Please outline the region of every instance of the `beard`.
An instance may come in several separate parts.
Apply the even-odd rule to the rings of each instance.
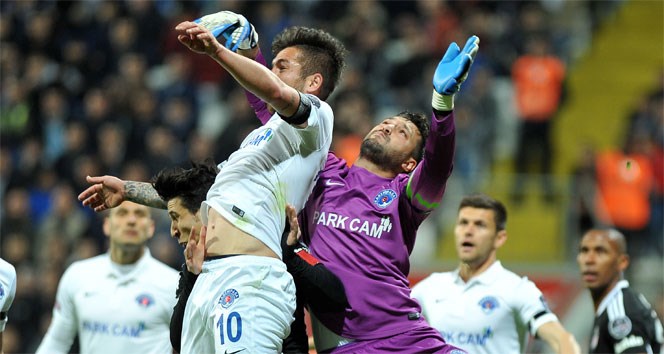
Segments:
[[[401,166],[403,159],[399,159],[399,157],[395,156],[385,149],[385,147],[369,137],[362,142],[360,150],[360,157],[366,158],[368,160],[386,170],[393,171],[398,173],[403,172]]]

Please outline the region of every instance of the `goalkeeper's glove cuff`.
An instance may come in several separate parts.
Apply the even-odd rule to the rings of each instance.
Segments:
[[[258,43],[258,34],[253,25],[249,23],[250,28],[250,32],[246,38],[240,42],[238,48],[241,50],[247,50],[252,49],[256,47]]]
[[[454,94],[450,95],[442,95],[433,88],[432,101],[432,106],[435,110],[442,111],[452,111],[454,107]]]

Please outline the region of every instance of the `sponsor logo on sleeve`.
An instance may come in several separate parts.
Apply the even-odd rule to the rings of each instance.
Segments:
[[[318,108],[320,108],[321,104],[319,99],[315,96],[311,94],[307,94],[307,97],[311,100],[312,104]]]
[[[228,308],[239,298],[239,294],[237,290],[231,288],[224,291],[220,297],[218,303],[220,305],[224,308]]]
[[[254,132],[254,134],[252,138],[242,147],[249,146],[258,146],[269,141],[273,138],[274,134],[273,130],[271,128],[267,128],[267,129],[260,131]]]
[[[632,325],[631,320],[627,317],[620,317],[610,321],[608,327],[609,334],[614,338],[619,340],[623,338],[632,331]]]

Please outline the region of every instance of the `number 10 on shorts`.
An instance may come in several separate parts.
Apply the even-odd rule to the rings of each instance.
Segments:
[[[242,320],[240,314],[236,312],[231,312],[227,318],[224,322],[224,314],[222,313],[217,322],[217,326],[219,329],[220,344],[223,345],[225,344],[226,336],[230,342],[236,342],[240,340],[242,333]]]

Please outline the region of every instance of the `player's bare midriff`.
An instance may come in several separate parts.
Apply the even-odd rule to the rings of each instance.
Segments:
[[[279,258],[271,249],[258,239],[247,233],[239,229],[232,224],[220,214],[212,208],[209,208],[208,215],[208,223],[206,244],[207,256],[218,256],[234,254],[251,255]]]

